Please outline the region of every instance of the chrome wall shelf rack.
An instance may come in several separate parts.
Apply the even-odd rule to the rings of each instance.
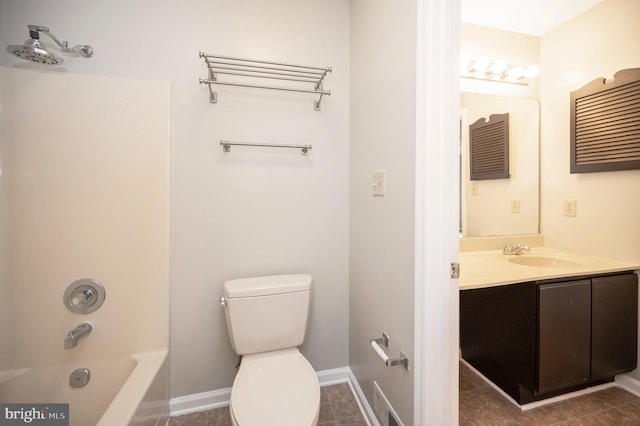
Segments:
[[[329,96],[331,91],[322,89],[324,78],[332,71],[330,67],[314,67],[250,59],[245,59],[225,56],[211,55],[200,51],[199,55],[204,61],[208,68],[208,78],[199,80],[200,84],[207,84],[210,92],[210,103],[217,103],[217,93],[213,91],[212,85],[222,85],[307,93],[311,93],[319,96],[314,103],[314,110],[319,111],[323,96]],[[290,82],[290,86],[284,87],[260,84],[266,80],[282,80]],[[219,80],[219,74],[229,77],[223,81]]]

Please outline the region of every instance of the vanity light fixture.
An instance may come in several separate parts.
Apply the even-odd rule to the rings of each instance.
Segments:
[[[503,82],[524,85],[528,85],[531,79],[537,76],[539,72],[539,66],[533,65],[526,67],[508,64],[502,60],[491,60],[486,57],[473,58],[463,53],[460,58],[460,76],[466,78]]]

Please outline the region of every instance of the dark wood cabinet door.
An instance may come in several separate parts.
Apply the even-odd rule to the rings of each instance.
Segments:
[[[620,275],[592,278],[592,368],[591,375],[593,380],[608,378],[620,373],[632,370],[636,367],[637,357],[638,295],[638,280],[635,274]]]
[[[538,392],[542,394],[560,389],[582,384],[590,380],[591,316],[591,280],[583,280],[540,285],[538,289],[539,305],[538,368]]]

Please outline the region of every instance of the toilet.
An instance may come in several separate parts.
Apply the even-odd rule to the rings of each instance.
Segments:
[[[308,315],[312,276],[305,274],[288,274],[231,280],[224,283],[224,295],[222,299],[230,342],[233,349],[242,359],[231,392],[230,411],[233,426],[314,426],[318,424],[320,404],[320,386],[315,370],[297,348],[304,342]]]

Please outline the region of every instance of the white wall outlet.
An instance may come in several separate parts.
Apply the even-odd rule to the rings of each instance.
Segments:
[[[568,200],[564,200],[564,216],[571,217],[576,217],[577,215],[577,200],[573,199],[566,199]]]
[[[372,173],[372,196],[385,196],[385,170],[379,170]]]
[[[479,183],[474,181],[474,182],[471,183],[471,195],[474,196],[478,196],[479,194]]]
[[[515,214],[519,214],[520,212],[520,200],[511,200],[511,213]]]

